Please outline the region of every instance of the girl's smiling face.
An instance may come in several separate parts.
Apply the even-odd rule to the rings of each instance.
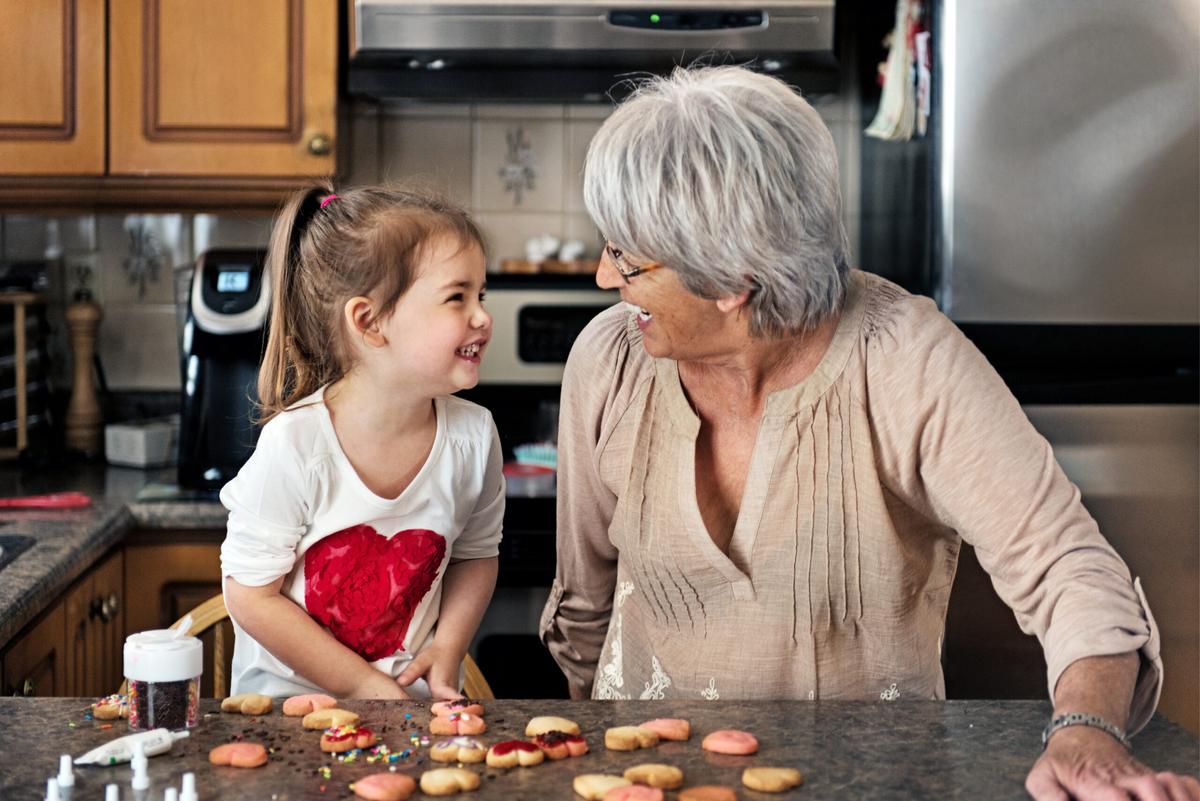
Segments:
[[[421,393],[433,396],[447,394],[475,386],[479,379],[479,367],[487,344],[491,337],[492,317],[483,307],[486,285],[486,264],[484,254],[476,243],[461,243],[447,235],[430,242],[424,250],[416,279],[400,298],[389,316],[379,322],[389,356],[385,368],[394,373],[399,386],[423,388]]]

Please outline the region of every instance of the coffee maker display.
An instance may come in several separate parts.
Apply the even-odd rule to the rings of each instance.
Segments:
[[[234,476],[247,459],[256,444],[259,429],[255,422],[257,399],[256,381],[263,350],[270,303],[270,283],[265,267],[265,252],[257,250],[214,250],[202,253],[194,267],[182,335],[181,360],[183,390],[179,444],[178,484],[185,489],[217,489]]]

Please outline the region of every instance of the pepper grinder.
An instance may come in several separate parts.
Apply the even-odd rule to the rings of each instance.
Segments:
[[[80,267],[75,271],[80,285],[65,313],[74,365],[72,391],[65,417],[66,429],[65,441],[68,448],[94,455],[100,451],[102,419],[93,378],[93,360],[98,329],[102,314],[99,306],[93,301],[86,283],[90,274],[90,268]]]

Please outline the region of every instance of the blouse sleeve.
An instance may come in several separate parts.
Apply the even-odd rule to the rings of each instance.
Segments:
[[[489,413],[487,418],[490,437],[487,445],[483,450],[483,476],[482,487],[466,525],[452,547],[452,558],[457,560],[490,558],[498,555],[501,538],[506,499],[503,472],[503,451],[494,421]]]
[[[540,637],[572,685],[589,694],[610,621],[617,570],[617,552],[608,535],[617,498],[603,482],[598,467],[605,432],[611,430],[611,419],[629,387],[622,386],[630,347],[624,334],[626,314],[622,308],[601,314],[577,338],[565,367],[560,404],[558,450],[557,521],[557,569],[550,595],[542,613]]]
[[[268,424],[262,431],[254,452],[235,478],[225,485],[219,496],[222,504],[229,510],[226,537],[221,548],[222,574],[248,586],[263,586],[292,571],[296,557],[296,549],[308,525],[310,492],[304,464],[298,449],[283,433],[281,426]]]
[[[1157,706],[1162,674],[1158,631],[1141,588],[1081,502],[1080,493],[1056,462],[1050,444],[1036,431],[1000,377],[970,341],[928,299],[900,298],[888,331],[881,331],[868,352],[869,410],[888,487],[922,513],[953,528],[976,552],[1000,597],[1011,607],[1023,632],[1036,635],[1044,648],[1051,699],[1063,670],[1080,658],[1140,651],[1142,662],[1127,728],[1132,733],[1143,727]]]

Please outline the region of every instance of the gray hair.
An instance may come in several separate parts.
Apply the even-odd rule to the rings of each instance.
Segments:
[[[640,259],[656,261],[675,269],[686,289],[701,297],[714,298],[751,289],[749,330],[755,337],[789,336],[815,327],[839,309],[848,283],[849,245],[842,222],[836,151],[828,129],[815,110],[784,82],[738,66],[677,68],[670,76],[647,79],[605,122],[590,143],[585,162],[584,199],[593,220],[612,243]]]

